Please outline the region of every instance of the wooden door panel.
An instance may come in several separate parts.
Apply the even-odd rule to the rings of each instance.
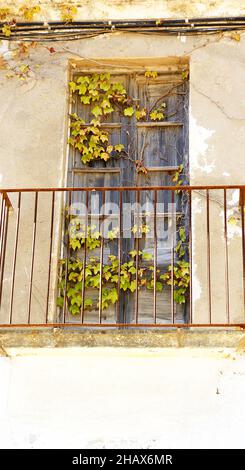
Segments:
[[[165,186],[173,184],[171,176],[182,162],[188,170],[188,83],[181,81],[181,75],[168,73],[160,74],[154,79],[148,79],[142,74],[127,74],[123,75],[111,72],[111,81],[123,83],[129,95],[140,108],[153,109],[154,104],[159,107],[163,102],[167,105],[162,108],[166,118],[160,122],[152,120],[148,111],[145,122],[137,121],[134,116],[130,118],[124,116],[117,110],[103,119],[102,127],[109,133],[109,143],[113,145],[123,143],[129,158],[110,158],[107,162],[101,161],[93,161],[88,165],[82,164],[79,152],[71,150],[68,172],[68,185],[78,187],[153,186]],[[157,266],[162,270],[166,270],[173,258],[173,247],[166,247],[166,232],[173,222],[173,216],[169,207],[172,200],[170,191],[158,191],[158,203],[162,206],[157,212]],[[171,304],[171,290],[167,285],[162,292],[157,292],[157,321],[165,323],[170,320]],[[146,289],[139,292],[139,321],[152,322],[153,296],[153,291]],[[135,321],[135,294],[121,291],[120,314],[120,321]],[[122,262],[129,260],[129,252],[135,248],[136,242],[131,230],[135,222],[135,214],[132,210],[131,215],[131,226],[125,229],[128,238],[123,238],[121,244]],[[78,98],[73,105],[73,111],[83,118],[87,124],[95,117],[91,114],[92,107],[82,105]],[[138,245],[143,252],[154,253],[154,240],[150,238],[141,238]],[[90,215],[95,212],[99,214],[102,204],[102,193],[94,191],[93,197],[98,193],[96,205],[91,204],[92,199],[89,199],[88,211]],[[116,240],[110,245],[104,247],[104,263],[106,263],[110,254],[118,254],[118,241]],[[116,305],[104,311],[102,321],[111,323],[116,321]],[[146,206],[154,201],[154,191],[146,190],[140,194],[140,203]],[[146,210],[142,209],[140,216],[143,224],[147,221],[151,231],[154,224],[154,215],[152,211],[146,219]],[[98,310],[85,312],[84,322],[98,322]],[[136,203],[136,193],[132,191],[125,191],[122,195],[123,202]],[[106,202],[119,203],[119,193],[115,191],[106,192]],[[184,308],[175,304],[174,310],[177,321],[183,321],[184,315]],[[181,217],[182,206],[181,195],[175,195],[177,203],[177,213],[174,217]],[[145,173],[137,171],[136,160],[140,160],[146,169]],[[98,292],[87,289],[86,296],[98,298]],[[85,202],[85,193],[80,192],[75,195],[78,201]],[[119,224],[118,213],[116,210],[112,217],[112,223]],[[92,251],[89,256],[100,256],[100,249]],[[183,182],[188,184],[188,176],[186,171]],[[174,263],[177,259],[174,254]]]
[[[178,166],[180,158],[179,157],[178,142],[181,137],[182,131],[182,126],[166,127],[154,125],[153,127],[144,127],[142,126],[138,127],[138,156],[143,159],[145,167]]]

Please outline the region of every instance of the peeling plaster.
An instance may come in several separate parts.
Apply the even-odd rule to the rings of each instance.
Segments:
[[[192,170],[194,171],[198,169],[208,174],[212,172],[215,166],[215,162],[208,162],[207,155],[206,155],[209,149],[209,141],[211,137],[215,134],[215,130],[205,128],[197,124],[197,119],[190,113],[190,149]]]

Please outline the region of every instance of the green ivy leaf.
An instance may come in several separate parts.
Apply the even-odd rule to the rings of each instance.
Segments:
[[[152,254],[145,252],[143,252],[142,257],[144,260],[148,261],[153,259],[153,258]]]
[[[189,76],[189,72],[190,71],[186,70],[182,72],[182,78],[183,80],[187,80]]]
[[[109,294],[108,297],[111,301],[113,305],[118,299],[118,293],[116,288],[112,288],[114,289],[111,289]]]
[[[90,96],[81,96],[80,99],[81,103],[86,104],[90,104],[91,98]]]
[[[79,313],[80,311],[80,310],[79,306],[75,304],[76,305],[72,305],[69,309],[70,313],[73,315],[75,315]]]
[[[186,237],[185,228],[183,227],[181,227],[179,231],[179,235],[182,242],[185,242],[186,241]]]
[[[161,111],[155,110],[156,111],[152,111],[150,114],[150,118],[154,121],[158,120],[159,121],[164,119],[164,115]]]
[[[57,299],[57,306],[61,307],[62,308],[64,304],[64,297],[59,296]]]
[[[86,300],[85,298],[84,305],[85,309],[93,306],[93,300],[89,298],[87,298]]]
[[[136,280],[132,280],[134,281],[131,281],[129,288],[132,293],[136,290],[137,284]]]
[[[97,117],[103,114],[102,110],[100,106],[96,105],[92,110],[92,114],[96,117]]]
[[[134,113],[134,108],[132,107],[128,107],[124,109],[124,116],[128,116],[131,117]]]
[[[74,92],[76,91],[76,88],[77,86],[75,82],[71,81],[70,83],[69,81],[69,86],[71,91]]]

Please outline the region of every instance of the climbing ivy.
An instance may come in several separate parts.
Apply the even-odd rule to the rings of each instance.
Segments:
[[[121,143],[114,146],[109,144],[109,137],[108,132],[100,128],[100,121],[93,118],[89,126],[85,126],[85,121],[77,116],[76,114],[72,114],[70,127],[71,129],[71,135],[68,141],[69,144],[80,152],[81,156],[81,160],[85,165],[94,160],[102,160],[107,161],[112,156],[119,157],[124,147]]]
[[[105,161],[112,157],[125,157],[127,153],[122,143],[114,146],[108,144],[109,140],[108,132],[101,129],[101,121],[116,110],[122,115],[130,118],[134,116],[136,120],[141,120],[147,117],[148,113],[145,108],[140,108],[139,104],[135,104],[134,100],[128,96],[123,84],[119,82],[112,82],[110,73],[94,74],[88,75],[82,75],[68,83],[72,94],[78,95],[80,102],[84,105],[90,106],[93,117],[89,123],[85,123],[83,119],[76,114],[71,115],[70,133],[69,144],[80,152],[82,163],[89,164],[91,161],[101,159]],[[160,121],[165,119],[164,111],[166,107],[166,103],[162,102],[159,106],[155,106],[149,113],[149,118],[154,121]],[[145,75],[148,80],[150,78],[155,79],[158,75],[156,71],[146,71]]]
[[[130,105],[132,101],[127,95],[125,88],[121,83],[111,83],[110,73],[99,74],[95,73],[88,76],[79,76],[75,81],[71,81],[69,84],[71,91],[78,93],[81,103],[87,105],[93,104],[91,113],[96,117],[110,114],[114,111],[116,106],[120,108],[126,116],[131,114],[131,109]]]
[[[97,256],[88,256],[86,266],[80,257],[86,241],[86,248],[88,252],[101,248],[102,233],[93,225],[87,227],[74,216],[70,221],[69,227],[68,248],[71,252],[71,256],[60,260],[59,295],[57,302],[59,307],[63,307],[65,300],[69,312],[73,315],[80,314],[82,302],[83,281],[85,287],[99,292],[101,278],[102,304],[103,311],[118,300],[118,291],[135,293],[137,287],[136,274],[138,279],[138,290],[146,289],[154,290],[155,267],[150,263],[153,258],[151,253],[135,249],[130,252],[127,261],[121,264],[119,273],[119,261],[116,255],[108,255],[108,261],[102,266],[102,275],[100,260]],[[178,259],[173,268],[169,265],[165,270],[156,268],[156,291],[161,292],[165,286],[174,285],[174,299],[176,303],[181,304],[185,303],[187,298],[190,278],[189,262],[185,260],[187,252],[186,234],[184,226],[178,229],[178,242],[175,251]],[[131,230],[134,235],[138,237],[145,236],[150,230],[146,223],[140,226],[134,225]],[[99,301],[92,298],[84,297],[84,310],[90,310],[98,309]],[[119,230],[117,227],[109,231],[103,242],[107,244],[118,237]]]
[[[8,7],[0,8],[0,21],[5,23],[2,27],[2,32],[6,37],[10,37],[11,35],[11,29],[15,26],[17,21],[16,18],[19,18],[25,21],[32,21],[35,16],[36,15],[40,13],[41,9],[42,8],[38,5],[34,5],[30,6],[28,4],[24,4],[17,9],[13,9]]]
[[[40,14],[42,9],[40,5],[29,4],[29,2],[26,2],[18,8],[16,7],[6,7],[0,8],[0,21],[5,23],[2,27],[2,32],[6,37],[10,37],[12,28],[16,26],[17,20],[28,21],[32,21],[36,15]],[[71,23],[76,15],[78,10],[76,6],[64,3],[56,6],[60,12],[60,16],[61,20],[67,23]]]
[[[174,285],[174,301],[179,304],[185,303],[188,296],[190,277],[189,261],[187,261],[188,251],[187,237],[185,227],[181,226],[177,233],[178,239],[175,251],[177,260],[173,266],[155,270],[151,264],[152,255],[144,251],[132,250],[128,255],[128,260],[120,266],[120,273],[118,258],[114,255],[110,255],[107,262],[103,265],[101,274],[101,266],[99,258],[94,256],[87,256],[86,266],[80,257],[86,243],[86,250],[91,251],[101,248],[102,233],[94,226],[85,227],[76,217],[69,217],[69,224],[68,248],[72,255],[60,261],[61,270],[59,283],[60,295],[58,299],[58,305],[63,307],[65,302],[70,313],[75,315],[80,313],[83,301],[82,297],[83,287],[99,291],[101,284],[102,304],[102,310],[106,309],[117,302],[120,291],[134,293],[136,289],[154,289],[154,281],[157,291],[161,292],[165,286]],[[148,119],[158,121],[165,119],[166,102],[158,103],[150,110],[143,108],[128,95],[123,85],[118,82],[112,83],[110,73],[81,75],[69,83],[71,93],[76,94],[83,105],[90,107],[92,117],[89,124],[76,114],[71,115],[69,144],[80,152],[82,162],[88,165],[91,161],[100,159],[106,161],[113,157],[121,158],[127,155],[124,146],[120,144],[114,146],[109,143],[109,133],[100,125],[112,113],[116,110],[122,115],[129,118],[133,117],[137,120]],[[144,237],[150,230],[146,223],[139,226],[134,225],[131,230],[133,235],[137,237]],[[180,165],[177,170],[172,176],[172,181],[177,186],[182,186],[184,165]],[[99,308],[99,300],[85,296],[84,305],[85,310],[93,310]],[[108,244],[118,236],[118,227],[108,232],[104,243]],[[141,161],[135,160],[136,171],[148,172]],[[144,73],[147,80],[157,78],[157,71],[148,71]],[[181,189],[176,189],[177,194]]]

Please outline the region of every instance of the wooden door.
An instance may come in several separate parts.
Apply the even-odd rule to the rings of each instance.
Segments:
[[[123,84],[128,94],[139,108],[147,111],[143,119],[136,119],[135,115],[131,117],[126,117],[117,111],[113,112],[101,125],[109,134],[110,138],[109,143],[114,145],[123,143],[129,158],[111,158],[107,161],[94,161],[86,165],[82,163],[79,152],[72,149],[69,160],[67,183],[68,187],[101,187],[142,186],[146,188],[138,197],[134,190],[123,192],[121,203],[129,202],[134,204],[139,197],[141,205],[146,206],[154,202],[154,191],[147,189],[150,186],[173,185],[172,176],[183,163],[182,182],[188,184],[188,82],[184,80],[181,73],[158,73],[157,77],[149,77],[142,73],[131,73],[119,74],[110,71],[112,81],[119,82]],[[147,322],[152,322],[152,292],[144,289],[137,294],[129,292],[120,294],[120,310],[118,314],[116,305],[110,307],[104,311],[102,321],[111,323],[115,321],[124,322],[140,321]],[[169,222],[169,204],[172,200],[170,191],[164,192],[159,191],[157,204],[162,207],[157,212],[157,264],[162,269],[171,263],[172,252],[165,249],[161,231]],[[121,246],[122,262],[128,259],[129,252],[136,247],[142,251],[153,253],[154,248],[152,239],[137,239],[132,232],[130,238],[122,239]],[[162,292],[157,294],[157,322],[170,321],[170,289],[166,289]],[[74,96],[73,111],[89,124],[93,116],[91,112],[91,106],[81,104],[79,97]],[[102,193],[95,190],[89,200],[89,214],[100,213],[103,200]],[[110,215],[113,227],[113,217],[118,224],[119,191],[106,191],[105,202],[115,203],[115,213]],[[111,254],[118,255],[118,239],[104,248],[103,259],[105,263]],[[180,194],[175,200],[180,219],[181,215],[188,213],[188,207]],[[85,312],[84,322],[98,321],[98,312],[94,310]],[[156,108],[164,113],[164,118],[159,121],[152,119],[151,114]],[[72,197],[75,202],[85,202],[85,194],[74,192]],[[184,310],[175,307],[175,312],[179,317],[179,321],[183,320]],[[147,210],[143,209],[141,213],[137,215],[138,219],[145,220]],[[136,220],[134,210],[131,214],[132,227]],[[153,213],[148,216],[149,225],[153,225]],[[135,316],[135,301],[138,309],[137,320]],[[94,254],[100,256],[100,248]],[[88,293],[93,296],[99,293]]]

